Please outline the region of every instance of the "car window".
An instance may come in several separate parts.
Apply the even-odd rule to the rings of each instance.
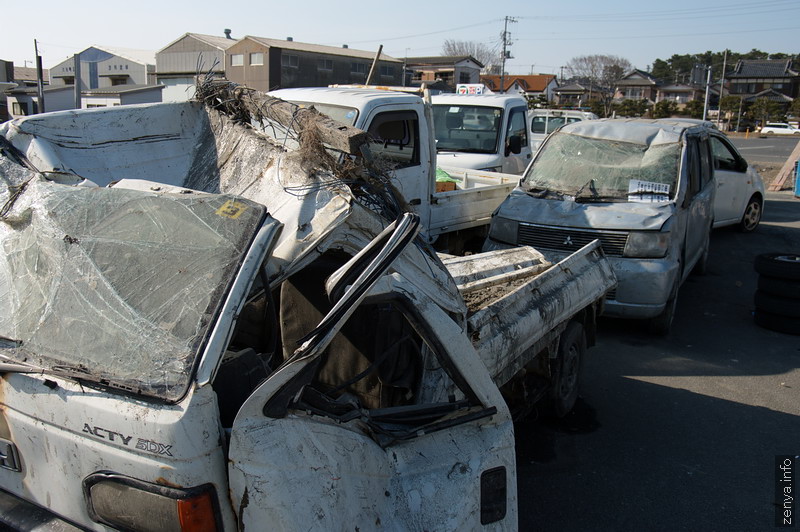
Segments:
[[[507,139],[514,135],[521,137],[521,144],[525,147],[528,143],[526,123],[526,112],[524,107],[511,109],[511,112],[508,124],[506,137]]]
[[[718,137],[711,137],[711,145],[714,158],[718,169],[730,171],[738,171],[737,164],[738,157],[729,146]]]
[[[394,168],[404,168],[420,164],[419,159],[419,134],[418,117],[414,111],[393,111],[379,114],[373,119],[368,131],[370,138],[370,150],[379,160],[387,162]]]

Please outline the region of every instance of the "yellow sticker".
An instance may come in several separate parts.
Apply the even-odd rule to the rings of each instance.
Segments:
[[[240,217],[248,208],[246,204],[233,200],[227,200],[214,214],[232,219],[236,219]]]

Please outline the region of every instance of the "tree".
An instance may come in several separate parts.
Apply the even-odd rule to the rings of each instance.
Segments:
[[[767,98],[757,98],[748,110],[748,113],[751,118],[763,124],[771,120],[780,119],[782,114],[780,105],[776,102],[772,101]]]
[[[601,100],[604,105],[603,115],[607,117],[610,113],[613,92],[618,82],[626,73],[632,69],[632,65],[629,60],[617,56],[594,54],[596,55],[578,56],[573,58],[567,63],[566,68],[569,76],[574,79],[585,82],[592,86],[598,86],[606,91],[596,95],[592,95],[591,99],[595,97]]]
[[[701,119],[703,115],[704,105],[704,101],[694,99],[687,102],[684,109],[684,113],[689,115],[692,118]]]
[[[671,100],[663,100],[658,102],[654,105],[653,112],[653,118],[667,118],[672,116],[677,113],[678,109],[677,103]]]
[[[613,105],[614,110],[618,116],[629,117],[640,117],[646,114],[649,108],[649,102],[646,100],[634,100],[626,99]]]
[[[789,114],[794,117],[800,117],[800,97],[796,97],[793,101],[789,108]]]
[[[499,54],[496,50],[482,43],[471,41],[460,41],[451,39],[447,39],[443,44],[441,54],[447,56],[471,56],[479,61],[489,71],[499,60]]]

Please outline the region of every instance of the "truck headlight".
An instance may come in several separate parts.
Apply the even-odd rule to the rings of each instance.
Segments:
[[[631,231],[628,236],[623,254],[624,257],[637,258],[662,258],[667,255],[670,234],[669,232],[649,231]]]
[[[489,236],[491,239],[510,244],[517,244],[518,222],[514,220],[509,219],[498,216],[494,216],[491,221]]]
[[[146,482],[114,473],[96,473],[84,479],[84,495],[88,505],[88,511],[93,520],[123,530],[152,531],[174,531],[211,532],[222,529],[215,491],[211,485],[187,489],[174,488]]]

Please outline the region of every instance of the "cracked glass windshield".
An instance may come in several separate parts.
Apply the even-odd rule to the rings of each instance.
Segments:
[[[5,251],[0,261],[0,304],[5,310],[0,317],[0,355],[9,360],[33,364],[48,371],[167,400],[178,400],[189,386],[192,365],[207,336],[215,314],[264,215],[264,207],[238,198],[218,195],[160,195],[120,189],[72,187],[37,181],[30,183],[0,224],[0,243]]]
[[[522,186],[530,193],[565,195],[575,197],[576,201],[667,201],[673,198],[676,192],[681,148],[680,142],[647,145],[616,140],[591,138],[556,132],[546,143],[525,175]]]

